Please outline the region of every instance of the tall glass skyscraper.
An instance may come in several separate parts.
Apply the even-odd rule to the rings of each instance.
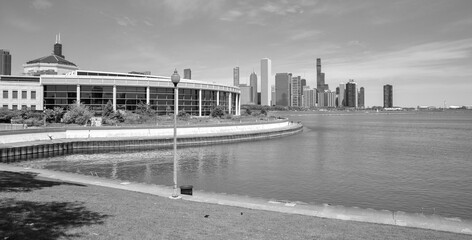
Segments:
[[[384,98],[384,108],[392,108],[393,106],[393,86],[388,84],[383,86]]]
[[[329,90],[329,86],[326,84],[325,83],[325,75],[322,71],[321,73],[321,59],[319,58],[317,58],[317,88],[318,92],[324,92],[325,90]]]
[[[258,103],[258,97],[257,80],[257,76],[255,72],[252,72],[250,76],[250,85],[252,88],[252,95],[253,103],[257,105]]]
[[[290,82],[292,77],[292,73],[276,73],[275,78],[275,105],[282,106],[290,106],[290,98],[291,100],[290,93]]]
[[[11,56],[9,51],[8,50],[0,49],[0,75],[11,75]]]
[[[233,67],[233,85],[237,87],[238,87],[240,83],[239,78],[239,67],[235,67],[234,69]]]
[[[357,85],[355,81],[351,79],[346,85],[345,94],[345,99],[346,107],[351,107],[356,108],[357,106]]]

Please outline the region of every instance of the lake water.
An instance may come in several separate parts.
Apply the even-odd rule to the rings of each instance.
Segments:
[[[179,156],[178,177],[179,185],[192,184],[196,190],[244,195],[263,198],[321,204],[321,203],[398,211],[414,212],[472,219],[472,111],[442,112],[354,113],[341,113],[279,112],[274,115],[287,117],[294,121],[301,121],[305,127],[303,133],[278,139],[203,147],[178,149]],[[82,154],[49,158],[20,163],[24,165],[119,179],[172,186],[172,149],[158,149],[153,151],[103,153],[99,154]]]

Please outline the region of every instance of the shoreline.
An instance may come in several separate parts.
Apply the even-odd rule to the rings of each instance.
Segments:
[[[427,215],[416,213],[394,212],[386,210],[363,209],[355,207],[332,206],[327,204],[318,205],[299,203],[301,202],[287,202],[268,199],[257,198],[219,193],[213,193],[196,190],[194,190],[192,196],[182,195],[182,200],[187,201],[245,208],[247,209],[262,210],[290,214],[302,215],[323,218],[389,225],[404,227],[425,229],[470,235],[472,235],[472,221],[458,218],[449,218],[436,215]],[[31,172],[36,173],[40,177],[78,183],[149,194],[167,198],[172,195],[173,187],[167,186],[138,183],[121,180],[116,180],[92,176],[41,169],[26,168],[0,163],[0,167],[4,171],[19,172]]]

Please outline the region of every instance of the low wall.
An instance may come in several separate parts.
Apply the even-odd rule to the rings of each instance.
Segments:
[[[130,129],[76,129],[68,130],[18,134],[16,138],[28,136],[36,136],[29,139],[32,141],[26,141],[0,145],[0,162],[10,162],[61,155],[88,152],[116,151],[129,150],[140,150],[162,148],[171,148],[173,145],[173,128],[155,129],[132,128]],[[186,127],[178,129],[178,134],[177,145],[180,147],[188,147],[260,140],[286,136],[301,132],[304,127],[300,124],[294,124],[287,121],[261,124],[232,125],[222,126],[198,127]],[[46,136],[48,140],[31,140]]]

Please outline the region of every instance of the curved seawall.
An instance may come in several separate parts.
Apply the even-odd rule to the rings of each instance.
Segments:
[[[91,152],[129,150],[140,150],[160,148],[169,148],[173,146],[173,127],[157,128],[115,128],[86,128],[64,129],[39,129],[10,132],[11,134],[1,133],[0,162],[6,162],[85,152]],[[263,140],[291,135],[303,131],[303,125],[286,121],[277,121],[273,122],[267,122],[232,125],[202,126],[179,126],[177,132],[178,139],[177,143],[179,147],[188,147],[249,141]]]

